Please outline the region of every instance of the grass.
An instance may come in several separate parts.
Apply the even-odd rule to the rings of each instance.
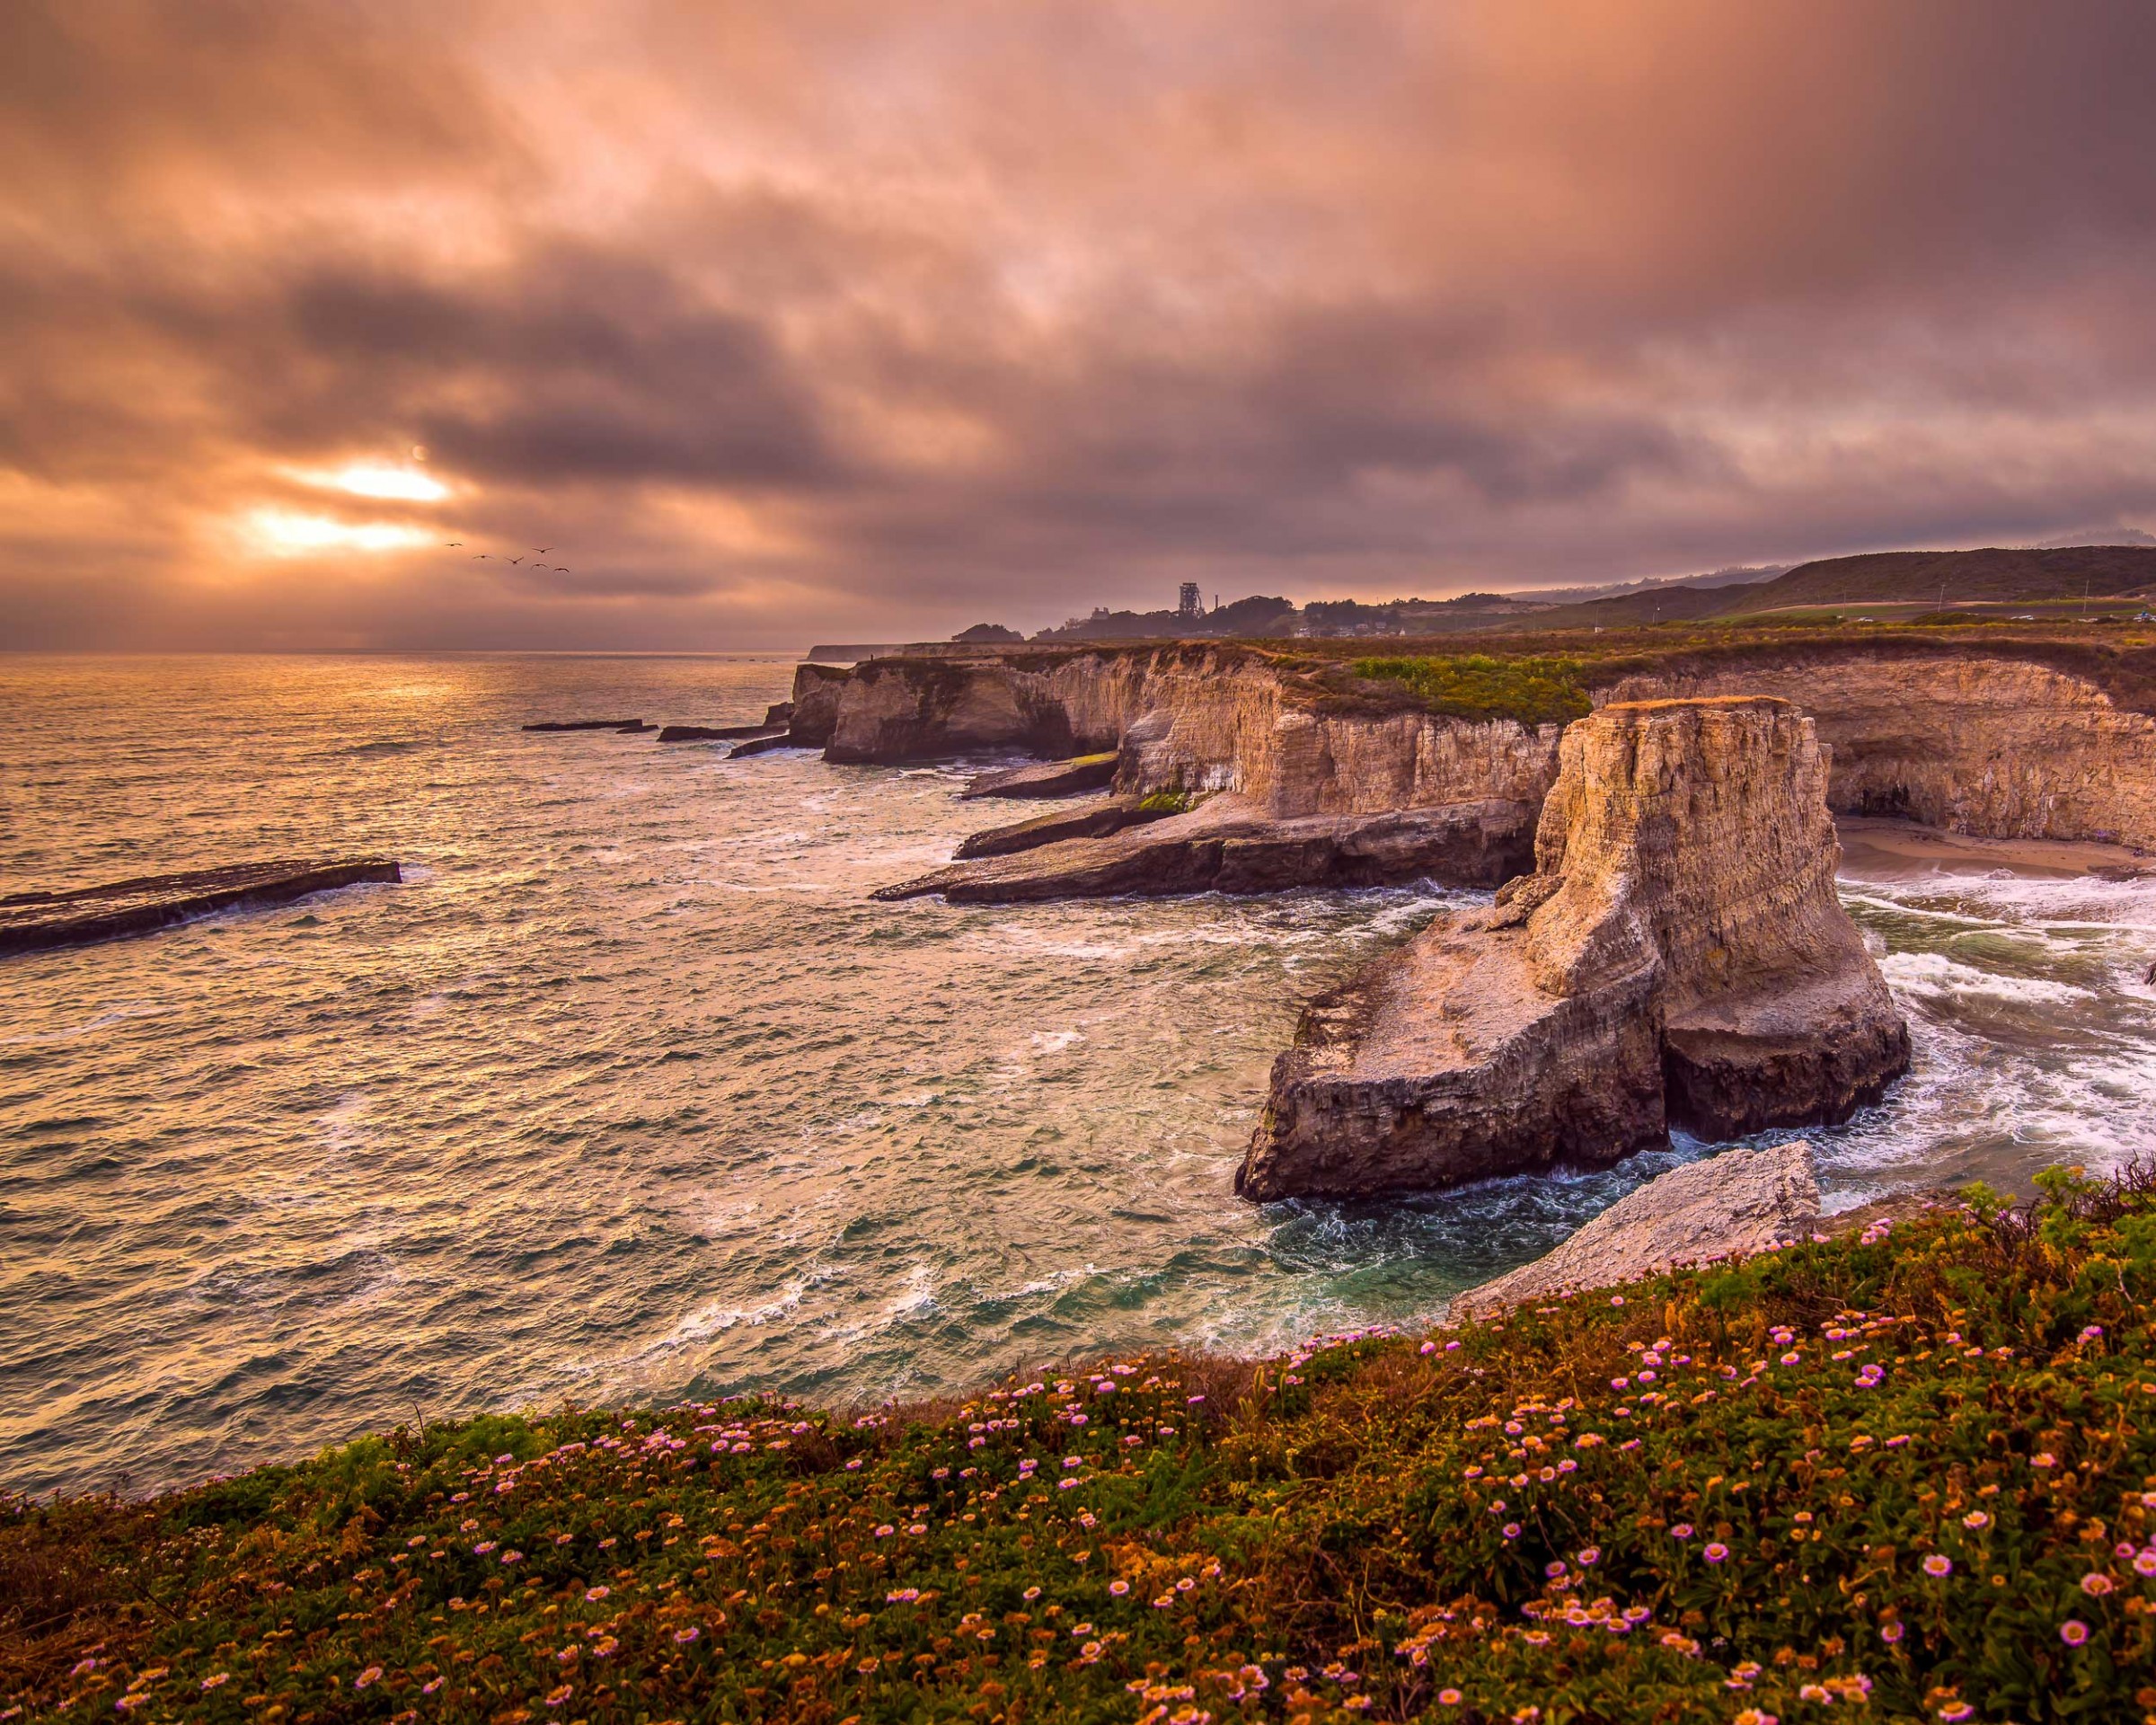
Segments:
[[[1334,1337],[1257,1366],[1153,1354],[1013,1379],[965,1402],[841,1416],[770,1400],[481,1420],[389,1435],[151,1502],[11,1500],[0,1514],[0,1720],[446,1721],[1102,1721],[1171,1725],[1254,1719],[1560,1721],[2127,1721],[2156,1709],[2156,1178],[2140,1171],[2108,1183],[2055,1174],[2033,1208],[2006,1211],[1986,1193],[1896,1225],[1562,1301],[1452,1333]]]
[[[1579,677],[1581,662],[1571,658],[1533,657],[1498,658],[1481,654],[1462,655],[1361,659],[1351,667],[1357,677],[1404,685],[1431,712],[1472,721],[1511,720],[1525,725],[1562,724],[1586,715],[1592,705]]]

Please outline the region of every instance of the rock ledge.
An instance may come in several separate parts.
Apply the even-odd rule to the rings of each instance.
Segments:
[[[1609,1287],[1642,1278],[1676,1266],[1755,1253],[1808,1235],[1819,1221],[1820,1200],[1809,1144],[1798,1141],[1756,1150],[1736,1149],[1674,1169],[1637,1189],[1544,1256],[1455,1297],[1447,1314],[1454,1323],[1581,1289]]]

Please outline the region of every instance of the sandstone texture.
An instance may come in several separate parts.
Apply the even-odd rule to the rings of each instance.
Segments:
[[[1809,1145],[1801,1141],[1754,1150],[1734,1149],[1670,1171],[1634,1190],[1545,1256],[1454,1297],[1448,1316],[1458,1323],[1569,1293],[1636,1280],[1682,1265],[1749,1255],[1809,1235],[1819,1221],[1820,1198]]]
[[[1162,806],[1147,807],[1148,799],[1132,796],[1100,799],[970,835],[957,846],[956,855],[960,861],[1016,854],[1066,840],[1102,837],[1168,817],[1175,811]]]
[[[217,869],[134,878],[93,887],[54,892],[22,892],[0,898],[0,954],[84,944],[155,929],[190,917],[233,907],[285,902],[317,892],[365,882],[397,883],[402,878],[398,863],[384,857],[269,862]]]
[[[1828,763],[1809,718],[1772,697],[1613,704],[1565,730],[1559,775],[1537,825],[1534,873],[1507,883],[1491,912],[1446,917],[1307,1009],[1293,1048],[1276,1062],[1268,1105],[1236,1183],[1252,1199],[1437,1188],[1503,1172],[1606,1163],[1665,1139],[1673,1122],[1709,1137],[1845,1119],[1907,1067],[1909,1039],[1879,973],[1833,890],[1837,846],[1825,796]]]
[[[1310,886],[1366,887],[1427,878],[1448,884],[1489,886],[1514,872],[1528,856],[1533,809],[1525,804],[1489,801],[1366,815],[1276,819],[1237,798],[1220,796],[1191,810],[1100,837],[1066,839],[1012,854],[990,854],[873,893],[887,900],[941,893],[954,903],[1001,903],[1132,895],[1154,896],[1211,891],[1248,895]]]
[[[976,775],[960,794],[962,799],[1001,798],[1013,799],[1057,798],[1102,790],[1112,784],[1117,775],[1119,756],[1113,750],[1066,760],[994,771]]]
[[[1018,750],[1050,759],[1116,749],[1118,793],[1230,792],[1277,818],[1358,814],[1489,799],[1540,802],[1556,779],[1558,726],[1447,718],[1403,705],[1343,700],[1312,663],[1270,649],[1212,643],[906,653],[851,668],[807,664],[797,672],[791,739],[844,761],[902,762]],[[2059,644],[1882,641],[1674,652],[1657,666],[1624,659],[1586,668],[1592,698],[1604,705],[1655,698],[1764,694],[1792,700],[1816,718],[1832,755],[1827,801],[1837,813],[1898,816],[1975,836],[2102,840],[2156,850],[2156,722],[2142,696],[2106,692],[2147,681],[2143,659]]]
[[[1905,818],[1956,833],[1996,838],[2087,839],[2156,849],[2156,717],[2123,709],[2090,680],[2052,667],[1993,655],[1907,657],[1846,652],[1828,658],[1758,659],[1627,677],[1596,695],[1613,703],[1655,697],[1754,694],[1781,696],[1813,715],[1833,757],[1826,798],[1836,813]]]

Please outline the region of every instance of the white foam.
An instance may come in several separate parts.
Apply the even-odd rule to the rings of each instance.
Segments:
[[[1879,969],[1892,988],[1922,1000],[1984,995],[2024,1004],[2066,1004],[2096,999],[2090,990],[2049,979],[2015,976],[1977,969],[1939,952],[1891,952],[1879,961]]]

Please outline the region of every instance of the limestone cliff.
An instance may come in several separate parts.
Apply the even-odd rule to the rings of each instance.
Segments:
[[[1814,716],[1833,758],[1827,802],[1837,813],[1902,816],[1958,833],[1982,836],[2100,840],[2156,849],[2156,717],[2123,708],[2094,680],[2041,663],[1989,652],[1955,656],[1845,651],[1683,666],[1627,676],[1595,694],[1597,701],[1621,703],[1657,697],[1759,694],[1790,699]]]
[[[1673,1120],[1709,1137],[1845,1118],[1907,1066],[1908,1033],[1832,886],[1837,849],[1825,793],[1828,766],[1813,722],[1784,701],[1743,698],[1613,705],[1564,731],[1558,779],[1538,823],[1535,873],[1509,883],[1491,913],[1445,918],[1308,1010],[1294,1047],[1276,1063],[1268,1105],[1237,1181],[1253,1199],[1428,1188],[1557,1163],[1604,1163],[1663,1139]]]
[[[872,660],[851,669],[806,665],[797,676],[791,744],[826,747],[833,760],[891,762],[1016,751],[1047,757],[1118,749],[1117,792],[1231,792],[1275,818],[1361,814],[1492,799],[1538,805],[1557,775],[1557,727],[1443,718],[1404,703],[1343,697],[1340,668],[1226,643],[914,655]],[[2156,719],[2150,711],[2148,654],[2105,653],[2088,643],[1930,641],[1895,638],[1788,647],[1750,641],[1720,650],[1680,644],[1665,652],[1588,666],[1585,677],[1598,705],[1672,696],[1767,694],[1794,701],[1814,716],[1833,755],[1827,801],[1837,813],[1900,815],[1977,836],[2101,839],[2156,849]]]
[[[1124,794],[1230,792],[1272,818],[1361,814],[1489,799],[1538,805],[1554,776],[1558,729],[1498,721],[1471,724],[1413,712],[1372,715],[1329,711],[1291,668],[1259,652],[1221,645],[1078,651],[1013,651],[999,656],[886,658],[844,670],[805,666],[797,677],[793,742],[823,745],[833,761],[893,763],[995,752],[1028,753],[1053,760],[1102,749],[1119,751],[1115,789]]]

